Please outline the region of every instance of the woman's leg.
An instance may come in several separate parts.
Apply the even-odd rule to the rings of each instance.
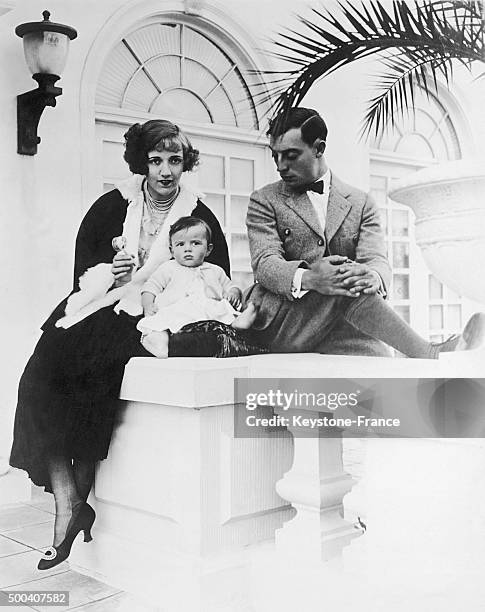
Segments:
[[[379,295],[365,295],[351,300],[343,315],[346,320],[359,330],[386,343],[409,357],[418,358],[438,358],[440,352],[449,352],[457,349],[464,350],[471,348],[483,341],[484,329],[484,319],[478,315],[471,319],[461,338],[456,336],[440,344],[428,342],[413,330]]]
[[[95,471],[95,461],[90,461],[74,459],[73,462],[73,473],[77,491],[82,501],[87,501],[90,492],[94,481]]]
[[[47,464],[51,483],[51,487],[55,498],[55,507],[56,513],[54,531],[54,540],[53,545],[58,546],[65,538],[69,523],[74,514],[79,510],[83,503],[77,488],[72,464],[71,460],[63,456],[52,456],[47,459]]]

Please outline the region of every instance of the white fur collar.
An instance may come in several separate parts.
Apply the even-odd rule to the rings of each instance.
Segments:
[[[142,192],[142,185],[145,178],[143,175],[134,174],[130,177],[119,182],[115,186],[120,192],[123,198],[130,204],[138,198]]]
[[[144,266],[133,273],[131,281],[122,287],[109,291],[114,279],[111,273],[111,264],[99,264],[85,273],[80,282],[80,290],[69,298],[66,308],[66,315],[55,324],[61,327],[69,327],[103,307],[118,302],[115,307],[115,312],[123,310],[133,315],[141,314],[141,291],[144,283],[160,264],[170,259],[168,234],[170,226],[180,217],[190,215],[197,205],[198,195],[181,183],[179,194],[168,214],[161,230],[151,248],[149,256]],[[134,255],[138,267],[138,247],[143,208],[143,194],[142,185],[144,177],[140,175],[135,175],[116,186],[121,194],[129,203],[123,227],[123,234],[127,242],[126,251]]]

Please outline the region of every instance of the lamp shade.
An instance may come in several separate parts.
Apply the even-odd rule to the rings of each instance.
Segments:
[[[70,39],[71,40],[77,37],[77,32],[69,26],[49,21],[50,14],[47,10],[43,12],[44,21],[32,22],[19,25],[15,31],[17,35],[23,38],[24,53],[27,65],[32,74],[50,74],[61,75],[66,63]]]

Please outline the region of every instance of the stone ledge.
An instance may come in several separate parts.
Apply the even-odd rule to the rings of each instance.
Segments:
[[[408,359],[354,356],[309,354],[276,354],[222,359],[210,358],[171,358],[164,360],[141,357],[131,359],[126,368],[120,395],[120,399],[199,409],[205,407],[232,404],[234,397],[233,380],[238,377],[265,378],[279,377],[314,378],[398,378],[483,377],[483,353],[478,351],[446,354],[438,360]]]

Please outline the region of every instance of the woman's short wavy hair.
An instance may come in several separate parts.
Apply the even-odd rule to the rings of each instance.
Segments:
[[[184,171],[192,171],[199,162],[199,151],[193,147],[189,139],[178,126],[167,120],[150,120],[142,124],[137,123],[131,126],[124,135],[125,141],[125,147],[124,158],[132,173],[146,176],[148,172],[148,153],[152,151],[178,151],[181,146],[183,151]]]

